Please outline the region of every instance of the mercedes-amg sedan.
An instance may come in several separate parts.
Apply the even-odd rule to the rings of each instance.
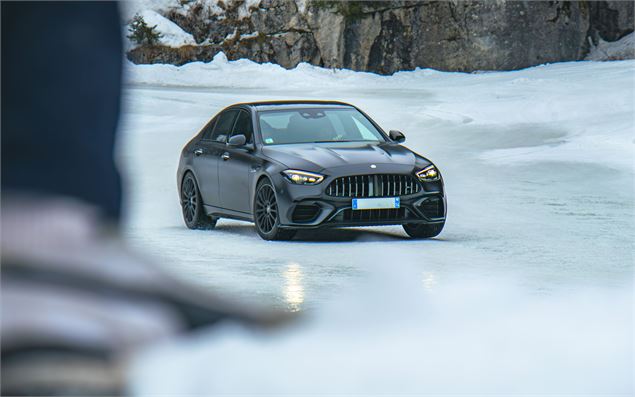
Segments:
[[[438,169],[430,161],[401,145],[406,139],[400,131],[385,132],[373,120],[355,106],[339,102],[311,101],[280,101],[236,104],[223,110],[208,122],[202,129],[182,150],[177,176],[177,181],[185,224],[192,229],[213,228],[220,217],[230,218],[254,222],[258,233],[264,240],[291,239],[298,229],[401,224],[409,236],[417,238],[435,237],[443,228],[446,217],[446,201],[442,177]]]

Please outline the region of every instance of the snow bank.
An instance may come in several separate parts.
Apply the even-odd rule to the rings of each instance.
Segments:
[[[375,273],[375,278],[364,286],[335,299],[304,322],[279,332],[255,332],[230,324],[189,340],[163,346],[142,356],[133,370],[133,394],[138,395],[347,395],[438,395],[482,395],[626,395],[633,390],[632,365],[632,297],[629,290],[616,291],[582,290],[573,294],[537,297],[526,293],[510,280],[497,280],[449,283],[442,287],[430,288],[425,284],[434,283],[414,267],[401,266]]]
[[[600,39],[598,45],[593,47],[587,56],[585,60],[602,61],[634,59],[635,59],[635,32],[633,32],[614,42],[607,42]]]
[[[498,139],[511,142],[501,148],[485,152],[479,157],[483,160],[500,164],[527,163],[539,160],[596,163],[632,172],[633,162],[633,80],[635,73],[635,60],[603,63],[575,62],[544,65],[518,71],[469,74],[441,72],[425,69],[397,73],[391,76],[382,76],[370,73],[326,69],[302,63],[290,71],[273,64],[258,64],[248,60],[228,61],[224,54],[220,53],[210,63],[194,62],[179,67],[171,65],[127,65],[128,83],[138,85],[192,87],[214,89],[259,89],[264,100],[281,89],[303,92],[298,96],[327,99],[338,99],[332,94],[346,90],[368,90],[368,97],[378,97],[383,92],[393,93],[396,89],[406,95],[426,94],[435,100],[420,102],[421,123],[464,122],[472,128],[479,126],[503,131],[495,135],[483,134],[483,139]],[[558,136],[538,144],[527,145],[519,134],[543,136],[541,129],[562,130]],[[524,131],[507,130],[510,125],[516,125]],[[539,129],[531,131],[532,125]],[[516,145],[511,141],[522,141]]]

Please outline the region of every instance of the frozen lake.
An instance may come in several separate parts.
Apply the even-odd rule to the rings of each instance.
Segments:
[[[394,395],[400,393],[453,393],[569,395],[631,395],[633,391],[633,264],[634,210],[633,175],[635,61],[600,63],[585,62],[556,64],[513,72],[462,74],[422,70],[386,77],[346,71],[333,71],[302,65],[292,71],[246,61],[228,62],[220,55],[210,64],[130,66],[119,154],[127,185],[125,236],[133,247],[152,255],[171,272],[206,288],[248,302],[306,314],[308,320],[288,329],[264,334],[228,325],[150,352],[135,368],[132,385],[136,394],[259,394],[282,395],[348,393]],[[399,226],[305,232],[289,242],[262,241],[250,224],[222,219],[214,231],[190,231],[182,222],[174,177],[181,148],[217,111],[235,102],[279,99],[328,99],[346,101],[359,106],[385,128],[404,131],[407,146],[432,160],[444,174],[448,199],[448,221],[440,237],[431,240],[409,240]]]
[[[126,88],[125,115],[120,147],[128,189],[128,220],[125,231],[132,244],[151,254],[179,276],[238,297],[293,310],[311,308],[365,276],[371,266],[395,269],[405,262],[416,265],[423,288],[432,288],[449,280],[488,276],[510,276],[534,291],[575,288],[580,285],[612,287],[630,285],[633,275],[633,69],[633,61],[601,64],[579,63],[555,65],[516,72],[469,75],[424,71],[385,78],[353,73],[359,82],[346,79],[337,88],[337,71],[324,77],[325,86],[314,85],[310,79],[302,86],[301,77],[278,69],[252,79],[239,65],[223,73],[235,76],[226,85],[211,72],[189,71],[191,75],[201,74],[200,87],[156,76],[164,86],[153,85],[152,80]],[[246,100],[297,99],[337,99],[359,105],[386,129],[399,129],[407,135],[406,145],[436,163],[445,177],[448,200],[448,222],[440,237],[426,241],[408,239],[400,226],[303,232],[292,242],[268,242],[260,240],[251,224],[222,219],[214,231],[190,231],[183,225],[176,191],[175,172],[181,148],[209,118],[225,106]],[[148,68],[136,74],[152,75],[156,69]],[[292,82],[285,88],[285,78]]]

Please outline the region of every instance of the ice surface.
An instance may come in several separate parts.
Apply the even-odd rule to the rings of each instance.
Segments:
[[[632,295],[625,291],[611,292],[588,290],[565,294],[526,295],[507,279],[478,282],[447,283],[430,289],[429,279],[411,278],[417,268],[404,271],[405,264],[401,262],[401,269],[393,274],[379,272],[378,277],[345,298],[333,301],[296,326],[277,331],[257,332],[229,324],[193,337],[149,351],[132,371],[134,395],[316,395],[349,395],[396,396],[400,395],[557,396],[630,396],[633,389],[632,370],[632,318],[626,314],[631,310]]]
[[[560,63],[511,72],[467,74],[420,70],[387,76],[317,68],[303,63],[291,71],[270,64],[260,65],[244,60],[229,63],[221,53],[212,63],[194,63],[181,66],[127,64],[128,79],[118,159],[126,176],[127,216],[124,232],[132,245],[152,254],[177,276],[244,300],[307,313],[309,321],[282,334],[260,335],[228,326],[183,344],[152,353],[151,365],[141,365],[135,377],[138,392],[175,391],[198,394],[228,391],[277,395],[302,391],[414,392],[551,393],[632,393],[633,363],[633,246],[634,226],[633,177],[635,61]],[[339,99],[358,105],[385,128],[403,130],[407,138],[405,145],[434,161],[444,175],[448,199],[448,222],[440,237],[430,240],[409,240],[400,227],[368,228],[302,233],[292,242],[261,241],[250,224],[222,219],[214,231],[189,231],[182,223],[174,177],[181,147],[218,111],[231,103],[273,99]]]

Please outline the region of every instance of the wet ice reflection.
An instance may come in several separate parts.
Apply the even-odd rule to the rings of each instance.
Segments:
[[[423,272],[422,277],[422,281],[424,289],[429,291],[433,289],[438,283],[438,279],[436,275],[434,273],[430,272]]]
[[[300,264],[293,262],[288,263],[284,272],[282,273],[285,280],[284,291],[284,297],[290,310],[293,312],[299,311],[304,301],[304,287],[302,283],[303,277]]]

